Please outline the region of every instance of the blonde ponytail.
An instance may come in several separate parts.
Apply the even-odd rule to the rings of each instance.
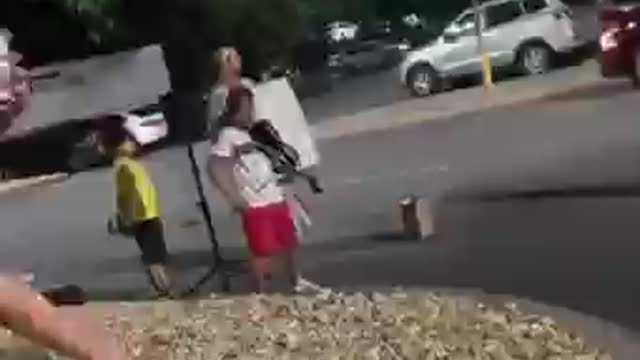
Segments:
[[[215,51],[214,58],[214,67],[217,71],[217,78],[216,80],[219,84],[223,79],[225,74],[228,70],[230,60],[230,56],[235,52],[237,52],[236,48],[230,47],[222,47]]]

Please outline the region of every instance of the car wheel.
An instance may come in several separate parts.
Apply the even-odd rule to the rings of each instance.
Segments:
[[[537,75],[546,73],[551,69],[552,50],[550,50],[548,46],[540,44],[533,45],[526,45],[520,50],[519,57],[519,65],[522,72],[526,75]]]
[[[408,72],[407,83],[408,87],[412,95],[419,97],[422,97],[431,95],[438,91],[438,78],[436,73],[432,67],[428,65],[416,65]]]

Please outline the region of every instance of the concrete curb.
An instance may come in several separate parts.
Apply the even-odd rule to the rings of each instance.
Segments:
[[[451,93],[443,93],[430,98],[421,99],[416,98],[350,115],[342,116],[316,124],[311,128],[315,139],[330,139],[405,126],[430,121],[440,120],[459,115],[529,102],[568,92],[582,88],[608,82],[601,78],[595,61],[587,61],[581,65],[571,68],[558,70],[543,76],[518,79],[497,84],[494,90],[487,92],[480,87],[457,90]]]
[[[0,184],[0,194],[6,194],[18,190],[23,190],[32,188],[64,181],[70,176],[65,173],[58,173],[56,174],[48,175],[29,178],[13,180]]]

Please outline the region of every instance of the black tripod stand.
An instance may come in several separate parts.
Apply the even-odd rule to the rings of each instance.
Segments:
[[[213,225],[210,209],[205,195],[201,178],[201,173],[194,153],[193,144],[187,145],[188,156],[191,166],[192,173],[195,182],[198,199],[198,205],[201,211],[211,245],[213,263],[211,267],[191,288],[187,290],[185,295],[189,295],[198,292],[201,287],[208,282],[219,276],[221,281],[221,287],[224,292],[230,291],[230,279],[231,275],[225,266],[225,261],[220,252],[219,245]]]
[[[232,262],[222,257],[213,224],[211,213],[204,190],[200,170],[195,156],[193,143],[205,139],[202,135],[207,132],[206,120],[208,99],[200,93],[181,92],[179,93],[167,93],[161,100],[168,120],[174,144],[180,146],[186,143],[187,153],[196,187],[198,203],[207,231],[211,247],[212,262],[211,267],[195,284],[185,291],[183,295],[190,295],[196,293],[207,283],[219,277],[222,291],[230,292],[230,280],[231,276],[242,273],[241,262],[237,261]]]

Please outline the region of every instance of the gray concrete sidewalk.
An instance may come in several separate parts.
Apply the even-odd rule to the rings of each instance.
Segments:
[[[493,108],[517,104],[571,91],[583,87],[606,82],[600,75],[595,61],[590,60],[580,65],[556,70],[546,75],[534,77],[522,77],[511,80],[496,83],[496,87],[490,91],[486,91],[481,87],[476,87],[465,89],[460,89],[425,98],[417,98],[406,100],[354,114],[337,117],[316,123],[311,127],[317,139],[328,139],[368,132],[393,128],[428,121],[440,120],[466,113],[483,111]]]

